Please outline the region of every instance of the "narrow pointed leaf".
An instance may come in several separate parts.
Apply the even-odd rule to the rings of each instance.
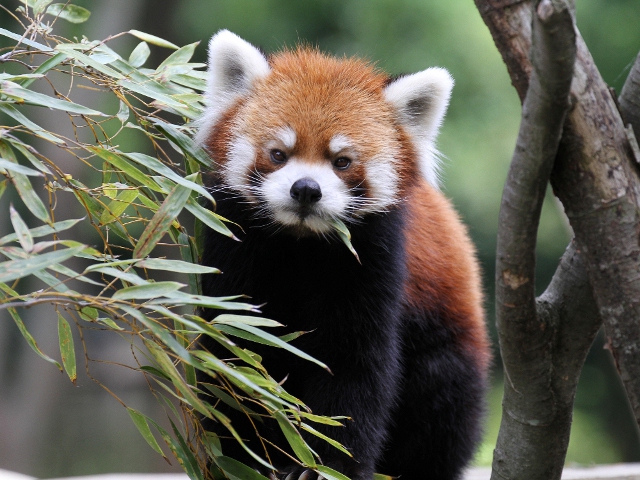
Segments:
[[[239,479],[246,480],[268,480],[268,478],[260,474],[253,469],[232,458],[224,456],[215,458],[215,462],[225,473],[230,474]]]
[[[10,97],[24,100],[35,105],[64,111],[78,114],[89,115],[106,116],[101,112],[97,111],[72,102],[52,97],[26,89],[16,83],[8,81],[0,81],[0,93],[4,94]]]
[[[90,11],[82,7],[72,4],[68,4],[57,3],[49,6],[46,10],[46,14],[58,17],[75,24],[82,23],[88,20],[90,15]]]
[[[197,203],[194,199],[189,199],[185,207],[190,212],[200,221],[213,230],[235,240],[239,240],[220,219],[221,217]]]
[[[191,193],[190,189],[177,184],[173,191],[167,197],[152,219],[147,225],[135,247],[133,254],[134,258],[144,258],[151,252],[167,231],[182,210]]]
[[[351,235],[348,229],[344,223],[339,219],[335,218],[330,221],[331,222],[339,237],[355,257],[359,264],[361,263],[358,255],[351,242]]]
[[[57,144],[65,143],[63,141],[27,118],[12,105],[6,104],[0,104],[0,111],[13,118],[22,125],[30,130],[36,135]]]
[[[142,436],[149,445],[154,450],[161,455],[166,458],[164,453],[157,442],[151,431],[147,421],[147,417],[139,412],[129,407],[126,407],[129,414],[133,422]]]
[[[136,263],[136,266],[142,268],[156,270],[163,270],[182,273],[204,274],[209,273],[221,273],[218,269],[183,261],[164,259],[149,258]]]
[[[185,286],[184,284],[170,281],[164,281],[160,282],[151,282],[146,284],[120,289],[113,294],[112,298],[120,300],[139,299],[145,299],[161,297],[165,296]]]
[[[128,120],[130,112],[129,108],[126,103],[121,100],[120,101],[120,105],[119,110],[116,116],[121,122],[123,124],[125,124]]]
[[[144,41],[161,47],[173,49],[177,50],[179,47],[172,43],[159,37],[152,35],[136,30],[130,30],[128,33]]]
[[[188,63],[192,57],[194,53],[195,49],[199,42],[195,42],[181,47],[166,58],[159,66],[156,70],[159,71],[164,67],[171,64],[177,64]]]
[[[52,50],[51,48],[46,45],[30,40],[21,35],[16,34],[3,28],[0,28],[0,34],[8,37],[18,42],[35,48],[44,52],[48,52]]]
[[[37,69],[32,72],[35,74],[42,74],[46,73],[64,61],[68,58],[66,54],[62,53],[57,53],[42,63]],[[35,80],[35,78],[31,78],[21,82],[22,87],[26,88],[30,86]]]
[[[88,147],[87,150],[91,151],[123,172],[137,182],[138,185],[145,186],[156,192],[162,192],[162,189],[146,174],[142,172],[119,155],[113,152],[100,147]]]
[[[326,480],[348,480],[350,478],[334,470],[329,467],[322,465],[318,465],[316,468],[317,471],[321,473]],[[384,477],[383,475],[382,479],[389,478],[389,479],[392,477]],[[377,480],[377,479],[374,475],[374,479]]]
[[[81,252],[86,247],[80,246],[78,247],[65,249],[31,257],[26,259],[9,261],[0,263],[0,282],[5,283],[20,278],[24,277],[49,267],[54,264],[60,263]]]
[[[33,239],[27,226],[22,219],[18,213],[13,207],[13,205],[10,205],[10,216],[11,220],[14,230],[18,237],[19,242],[24,251],[28,253],[32,251],[34,244]]]
[[[299,433],[288,418],[280,411],[274,412],[274,416],[278,423],[289,444],[296,455],[305,464],[313,468],[316,468],[316,463],[312,453],[304,441]]]
[[[6,174],[6,171],[9,171],[29,176],[44,176],[41,172],[4,159],[0,157],[0,174]]]
[[[75,350],[72,333],[68,321],[58,312],[58,330],[60,350],[63,364],[66,372],[73,383],[75,384],[77,379]]]
[[[59,233],[72,227],[84,219],[74,219],[70,220],[66,220],[54,223],[53,225],[46,225],[34,228],[30,230],[30,235],[34,238],[45,236],[54,233]],[[17,240],[18,238],[16,234],[10,234],[0,238],[0,245]]]

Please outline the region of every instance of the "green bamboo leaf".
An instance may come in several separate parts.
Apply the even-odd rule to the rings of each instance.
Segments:
[[[236,322],[228,320],[227,319],[226,324],[245,331],[258,337],[268,344],[282,348],[302,358],[317,364],[326,370],[330,372],[330,370],[328,366],[316,359],[277,337],[262,330],[242,322]]]
[[[30,40],[21,35],[16,34],[3,28],[0,28],[0,34],[8,37],[18,42],[32,47],[44,52],[49,52],[53,50],[46,45]]]
[[[186,203],[185,208],[204,224],[213,230],[237,241],[240,241],[223,222],[220,216],[202,206],[197,201],[190,199]]]
[[[25,277],[33,273],[38,272],[55,264],[60,263],[80,253],[85,247],[81,246],[78,247],[65,249],[55,251],[40,255],[33,256],[25,259],[8,261],[0,263],[0,282],[5,283],[16,279]]]
[[[6,189],[7,183],[8,183],[6,179],[2,179],[4,180],[0,181],[0,198],[2,197]],[[2,243],[2,239],[0,239],[0,246]],[[3,238],[5,238],[4,236]]]
[[[38,218],[46,223],[50,223],[51,221],[48,210],[37,194],[35,192],[27,176],[19,173],[14,173],[11,178],[13,184],[23,202],[32,213]]]
[[[0,157],[0,174],[7,174],[7,170],[29,176],[42,176],[44,175],[38,171],[4,159]]]
[[[190,305],[228,310],[235,310],[259,312],[258,307],[249,304],[237,302],[231,302],[230,300],[239,297],[212,297],[200,295],[193,295],[179,291],[171,293],[167,298],[157,300],[151,299],[148,304],[156,304],[160,303],[164,305]]]
[[[120,331],[125,330],[124,329],[116,324],[112,319],[104,317],[100,317],[95,321],[102,323],[112,329],[118,331]]]
[[[343,446],[338,442],[327,436],[323,434],[309,425],[304,423],[300,423],[300,428],[312,434],[317,437],[322,439],[342,452],[349,456],[353,455]]]
[[[149,254],[164,235],[182,210],[191,193],[189,189],[181,185],[177,185],[167,197],[152,219],[147,225],[135,247],[133,254],[134,258],[144,258]]]
[[[149,258],[136,263],[136,266],[142,268],[156,270],[163,270],[182,273],[192,273],[196,274],[215,273],[220,273],[220,270],[214,268],[183,261],[164,259]]]
[[[46,73],[64,61],[68,58],[66,54],[62,53],[57,53],[42,63],[37,69],[33,71],[33,74],[39,74],[41,75]],[[25,88],[29,87],[35,80],[35,78],[31,78],[19,83]]]
[[[39,171],[45,174],[52,174],[51,170],[45,166],[43,162],[39,159],[32,153],[33,147],[26,145],[21,142],[10,138],[6,140],[17,150]]]
[[[196,77],[192,71],[187,74],[177,74],[171,76],[171,81],[178,84],[200,91],[206,91],[206,80]]]
[[[150,55],[150,50],[148,44],[143,41],[137,45],[131,53],[128,61],[131,66],[137,68],[142,66],[146,61]]]
[[[310,448],[302,438],[300,434],[287,417],[280,411],[276,411],[273,415],[277,421],[281,429],[293,451],[296,455],[304,464],[313,468],[316,468],[316,463]]]
[[[15,119],[19,123],[31,131],[37,136],[58,144],[64,143],[63,141],[27,118],[12,105],[4,103],[0,103],[0,111]]]
[[[376,473],[376,474],[373,475],[372,480],[394,480],[395,477],[385,475]]]
[[[46,361],[56,365],[61,372],[63,368],[58,362],[47,355],[39,348],[34,338],[29,332],[25,326],[22,320],[18,314],[16,309],[11,307],[7,309],[8,313],[10,314],[17,326],[20,332],[34,352]],[[0,294],[0,298],[6,298],[5,294]]]
[[[169,419],[173,432],[179,443],[183,452],[188,461],[188,466],[190,467],[188,470],[192,478],[196,480],[204,480],[202,473],[197,460],[194,455],[191,449],[187,444],[183,436],[177,428],[173,420]]]
[[[86,22],[90,15],[90,11],[78,5],[57,3],[51,5],[47,8],[45,13],[50,15],[55,16],[76,24]]]
[[[77,104],[72,102],[51,97],[47,95],[35,92],[24,88],[16,83],[8,81],[0,81],[0,93],[16,99],[26,101],[34,105],[65,111],[71,113],[75,113],[85,115],[107,116],[101,112]]]
[[[214,318],[212,322],[213,324],[220,323],[229,323],[233,324],[237,323],[241,323],[258,327],[281,327],[284,325],[276,321],[264,318],[259,317],[238,315],[228,314],[221,314]]]
[[[312,414],[304,411],[299,411],[301,412],[297,412],[298,415],[304,418],[312,421],[316,423],[333,426],[343,426],[345,425],[336,419],[346,419],[349,417],[328,417],[317,415]]]
[[[129,407],[126,407],[129,414],[134,424],[143,437],[150,447],[165,458],[167,458],[157,442],[151,431],[147,421],[147,417],[139,412]]]
[[[178,282],[168,281],[164,281],[160,282],[152,282],[145,284],[133,286],[118,290],[113,294],[112,298],[120,300],[139,299],[145,299],[161,297],[165,296],[185,286],[184,284]]]
[[[30,235],[34,238],[45,236],[54,233],[59,233],[72,227],[84,219],[71,219],[73,220],[68,220],[57,222],[52,225],[46,225],[34,228],[30,230]],[[18,240],[18,236],[15,234],[10,234],[0,238],[0,245],[1,245]]]
[[[268,479],[251,468],[229,457],[223,456],[215,458],[215,462],[222,471],[235,477],[241,480],[268,480]]]
[[[193,55],[197,46],[200,42],[199,41],[194,43],[186,45],[181,47],[166,58],[158,67],[155,71],[160,71],[164,67],[168,65],[175,64],[185,64],[189,62]]]
[[[116,220],[137,197],[138,193],[138,189],[124,189],[107,205],[100,218],[100,222],[103,226]]]
[[[62,360],[65,370],[73,384],[75,384],[77,379],[75,352],[73,338],[70,326],[67,320],[58,312],[58,330],[60,349]]]
[[[351,242],[351,235],[348,229],[344,223],[338,218],[334,218],[329,221],[332,225],[336,231],[339,237],[355,257],[359,264],[361,262],[358,255]]]
[[[94,322],[98,320],[99,314],[97,309],[92,307],[85,307],[78,310],[80,317],[89,322]]]
[[[130,112],[129,108],[126,103],[121,100],[120,99],[120,104],[118,112],[116,116],[121,122],[123,124],[125,124],[128,120],[130,113]]]
[[[147,42],[161,47],[173,49],[177,50],[179,47],[172,43],[159,37],[152,35],[136,30],[131,30],[127,33],[129,33],[143,41]]]
[[[329,467],[322,465],[318,465],[316,468],[317,471],[321,473],[326,480],[349,480],[348,477],[334,470]],[[381,477],[384,478],[392,478],[390,477]]]
[[[12,204],[10,204],[10,218],[15,232],[18,238],[20,244],[24,251],[28,253],[32,251],[34,246],[33,238],[30,233],[29,229],[18,213],[14,208]]]
[[[90,67],[110,77],[120,80],[125,78],[122,74],[101,62],[99,57],[89,56],[76,50],[67,44],[60,44],[56,46],[56,50],[66,54],[82,64]]]
[[[34,0],[30,0],[26,2],[28,3],[27,4],[32,7],[34,15],[38,15],[45,11],[46,7],[53,1],[51,0],[40,0],[32,1]]]
[[[138,185],[147,187],[154,191],[160,192],[164,191],[151,178],[132,165],[118,154],[100,147],[87,147],[87,149],[123,172],[132,179],[136,181]]]
[[[208,168],[212,168],[213,162],[207,153],[189,137],[173,125],[162,121],[158,119],[153,119],[153,122],[157,129],[173,142],[181,148],[183,152],[189,155],[199,162],[202,165]]]
[[[157,362],[158,366],[166,375],[170,377],[173,384],[182,395],[188,404],[206,417],[211,418],[211,413],[204,403],[196,396],[192,389],[184,380],[177,370],[173,362],[164,350],[154,343],[145,339],[144,342],[149,352]]]
[[[213,198],[207,190],[202,186],[194,182],[196,174],[189,175],[188,177],[184,177],[180,176],[156,158],[140,153],[122,153],[123,156],[140,164],[154,171],[178,184],[195,191],[199,193],[212,202]]]

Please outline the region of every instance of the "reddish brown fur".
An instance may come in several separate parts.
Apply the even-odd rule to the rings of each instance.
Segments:
[[[409,278],[405,288],[406,300],[411,307],[423,307],[426,311],[443,310],[458,338],[456,343],[473,354],[482,370],[486,375],[490,360],[489,340],[485,331],[479,268],[474,255],[475,249],[468,236],[464,226],[448,200],[424,180],[412,189],[407,201],[409,216],[407,224],[406,238]]]

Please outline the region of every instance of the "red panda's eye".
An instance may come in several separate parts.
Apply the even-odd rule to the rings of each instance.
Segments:
[[[270,153],[271,160],[275,163],[282,163],[286,162],[287,158],[286,154],[282,151],[277,149],[273,149]]]
[[[334,159],[333,165],[338,169],[343,170],[347,169],[350,165],[352,160],[346,157],[340,157],[335,160]]]

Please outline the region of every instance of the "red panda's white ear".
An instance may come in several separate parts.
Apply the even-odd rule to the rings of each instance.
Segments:
[[[205,93],[206,109],[203,117],[200,122],[200,135],[212,127],[223,113],[240,97],[249,92],[256,80],[267,75],[270,70],[268,62],[264,55],[254,46],[227,30],[221,30],[212,37],[209,43],[207,89]]]
[[[435,140],[447,109],[454,82],[452,76],[443,68],[430,68],[423,71],[410,75],[400,77],[387,86],[384,93],[386,99],[394,108],[398,116],[398,120],[410,135],[418,152],[421,170],[426,179],[434,186],[438,186],[438,156],[435,146]]]

